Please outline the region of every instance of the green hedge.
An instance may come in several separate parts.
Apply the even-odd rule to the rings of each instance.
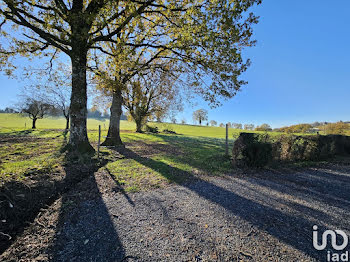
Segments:
[[[285,162],[308,161],[313,161],[326,160],[337,155],[350,155],[350,137],[339,135],[317,136],[305,136],[285,135],[271,137],[267,134],[245,133],[241,133],[238,139],[235,141],[233,149],[233,164],[236,166],[261,167],[265,166],[273,162]]]

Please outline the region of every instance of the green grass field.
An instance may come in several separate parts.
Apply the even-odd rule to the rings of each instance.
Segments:
[[[159,131],[166,129],[175,131],[177,134],[167,134],[161,133],[157,134],[129,132],[136,129],[134,123],[126,121],[121,121],[121,137],[126,146],[126,151],[118,152],[112,148],[102,148],[101,152],[106,164],[103,168],[127,191],[135,191],[157,187],[172,183],[180,183],[196,175],[221,175],[232,171],[230,160],[225,155],[225,128],[186,125],[150,123],[150,125],[158,127]],[[0,166],[0,182],[12,180],[21,181],[40,178],[41,174],[54,174],[62,170],[66,160],[62,149],[66,145],[69,134],[64,133],[65,122],[64,118],[47,118],[38,120],[36,130],[30,129],[30,119],[16,114],[0,114],[0,137],[1,141],[0,154],[1,159]],[[98,131],[98,125],[102,125],[102,137],[107,136],[108,121],[101,121],[94,119],[88,119],[88,135],[91,143],[97,150]],[[229,129],[229,151],[231,151],[234,140],[243,130]],[[282,133],[268,132],[269,135],[277,136]]]
[[[0,128],[18,128],[22,129],[27,128],[31,128],[32,123],[31,118],[17,114],[8,114],[2,113],[0,116]],[[62,117],[45,117],[47,118],[37,120],[37,129],[65,129],[65,119]],[[100,124],[102,129],[107,129],[109,124],[108,120],[103,121],[95,119],[88,119],[87,125],[89,130],[97,130]],[[132,122],[122,121],[122,129],[127,130],[131,130],[135,129],[135,124]]]
[[[181,135],[155,134],[122,132],[121,137],[127,148],[123,153],[110,148],[101,147],[101,161],[106,161],[106,165],[102,168],[110,174],[118,184],[122,186],[126,191],[137,191],[160,187],[173,183],[181,183],[190,179],[195,175],[218,175],[230,172],[231,165],[229,159],[224,156],[225,150],[225,140],[217,138],[194,137]],[[49,174],[53,176],[63,170],[67,160],[61,149],[65,146],[68,138],[63,131],[55,130],[13,130],[3,127],[0,131],[0,155],[1,159],[0,168],[0,184],[15,181],[26,183],[31,180],[39,180]],[[88,134],[91,143],[97,150],[97,134],[96,130],[90,130]],[[233,139],[230,140],[230,147],[232,147]],[[106,130],[101,134],[106,136]]]
[[[210,137],[215,138],[225,138],[225,128],[207,126],[185,125],[166,123],[160,123],[150,122],[149,125],[158,127],[159,131],[166,129],[174,131],[178,134],[188,136]],[[27,117],[16,114],[0,114],[0,128],[4,130],[6,129],[13,130],[17,130],[30,129],[31,125],[31,120]],[[50,117],[46,118],[37,120],[37,130],[48,129],[64,129],[65,125],[65,119],[61,117],[59,118]],[[108,130],[109,120],[88,119],[87,124],[88,130],[92,131],[97,130],[100,124],[103,131]],[[133,122],[122,120],[121,123],[121,130],[134,130],[137,128]],[[237,137],[242,130],[234,129],[229,129],[229,138]],[[280,134],[281,133],[269,132],[269,134],[274,135]],[[263,132],[256,132],[259,133],[265,133]]]
[[[118,183],[124,186],[126,191],[135,191],[143,189],[158,187],[170,183],[180,183],[195,174],[219,175],[230,171],[230,160],[224,157],[225,149],[225,128],[215,127],[150,123],[150,125],[158,126],[159,130],[169,129],[174,131],[178,134],[138,134],[129,130],[136,130],[133,122],[121,121],[121,138],[129,150],[124,156],[109,148],[101,148],[102,157],[108,162],[104,168],[115,178]],[[67,141],[69,134],[65,136],[63,130],[65,123],[64,118],[45,118],[37,121],[37,130],[30,129],[30,119],[14,114],[0,114],[0,138],[4,139],[0,152],[2,160],[0,174],[2,181],[7,181],[11,180],[24,181],[30,177],[34,177],[46,173],[54,173],[64,165],[64,155],[61,151]],[[102,136],[107,136],[108,121],[101,121],[93,119],[88,119],[88,135],[91,143],[97,150],[98,131],[98,125],[102,126]],[[230,137],[230,147],[232,147],[233,139],[233,134],[238,134],[239,130],[232,130]]]

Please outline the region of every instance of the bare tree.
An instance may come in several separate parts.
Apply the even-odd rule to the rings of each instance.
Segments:
[[[31,69],[27,74],[28,76],[33,75],[35,84],[29,88],[34,90],[33,92],[44,94],[45,100],[55,108],[57,113],[64,116],[66,120],[66,125],[65,129],[68,130],[70,127],[70,107],[71,85],[71,69],[67,66],[61,63],[54,67],[50,71],[37,69],[35,70]],[[31,92],[28,88],[26,89]],[[43,95],[40,96],[43,97]]]
[[[245,130],[254,130],[254,124],[245,124],[244,127]]]
[[[243,129],[242,126],[242,124],[236,123],[232,123],[232,127],[235,129]]]
[[[62,114],[65,117],[66,121],[66,125],[65,129],[68,130],[70,129],[70,104],[69,95],[66,94],[70,93],[69,90],[70,89],[56,89],[52,91],[53,96],[51,102]]]
[[[20,111],[28,115],[31,120],[32,118],[32,129],[36,129],[36,120],[44,118],[45,115],[49,114],[53,107],[52,105],[44,101],[38,100],[34,98],[27,97],[22,101],[21,102]]]

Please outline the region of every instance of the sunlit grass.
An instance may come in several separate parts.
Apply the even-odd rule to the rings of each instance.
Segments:
[[[108,171],[115,181],[128,192],[151,189],[165,186],[172,183],[183,183],[196,177],[228,174],[232,172],[230,159],[225,154],[225,128],[215,127],[183,125],[151,123],[149,124],[157,127],[161,133],[157,134],[143,133],[136,133],[132,131],[135,127],[132,122],[122,121],[121,126],[121,137],[129,153],[124,155],[112,148],[101,147],[101,158],[107,163],[103,168]],[[69,139],[69,133],[64,133],[64,119],[56,119],[52,118],[40,120],[41,124],[37,130],[21,127],[24,121],[29,121],[29,119],[12,114],[0,114],[0,137],[9,137],[0,149],[1,164],[0,169],[0,179],[5,180],[11,179],[20,180],[28,176],[51,173],[64,164],[64,155],[62,149]],[[88,120],[88,136],[92,145],[97,149],[98,133],[98,125],[102,126],[102,142],[107,134],[107,128],[104,128],[103,123],[108,128],[108,121]],[[229,129],[229,152],[231,152],[234,140],[242,130]],[[173,130],[178,134],[162,134],[163,129]],[[282,133],[268,132],[272,136],[278,136]],[[21,139],[16,140],[16,136]]]
[[[60,153],[60,149],[64,141],[58,132],[52,132],[51,134],[53,138],[47,138],[45,133],[41,135],[40,140],[19,140],[13,139],[13,141],[5,141],[0,148],[1,165],[0,166],[0,178],[1,182],[9,180],[20,180],[25,178],[26,176],[39,175],[43,173],[49,173],[61,164],[63,160],[63,156]],[[5,135],[3,131],[1,135]],[[40,136],[37,133],[36,136]]]
[[[31,118],[17,114],[6,114],[2,113],[0,116],[0,128],[11,128],[30,129],[32,125]],[[45,117],[45,118],[37,120],[36,127],[37,125],[37,129],[64,129],[66,124],[64,117]],[[93,130],[98,130],[98,126],[101,125],[101,130],[107,130],[109,125],[109,120],[103,120],[91,119],[89,118],[87,122],[87,128]],[[128,130],[134,130],[136,125],[132,122],[121,120],[121,129]]]
[[[191,125],[185,125],[165,123],[159,123],[151,122],[149,125],[158,127],[159,131],[162,131],[166,129],[174,131],[178,134],[189,136],[196,136],[220,138],[225,138],[226,129],[221,127],[201,126]],[[24,130],[26,129],[31,130],[31,120],[27,117],[16,114],[0,114],[0,128],[6,128],[9,130]],[[37,130],[48,129],[65,129],[65,119],[61,117],[59,118],[48,117],[37,121]],[[90,130],[95,130],[97,135],[98,126],[101,126],[102,133],[103,137],[107,135],[109,120],[87,119],[87,128]],[[121,123],[121,130],[126,130],[133,131],[137,128],[133,122],[122,120]],[[240,132],[250,132],[231,128],[229,130],[229,138],[231,139],[238,136]],[[97,138],[92,133],[90,138],[97,141]],[[278,135],[281,133],[273,132],[269,132],[270,135]],[[265,132],[256,132],[260,134]],[[26,128],[24,127],[26,122]]]

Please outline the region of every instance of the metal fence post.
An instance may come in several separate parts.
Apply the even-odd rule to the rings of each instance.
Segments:
[[[226,148],[225,153],[227,157],[228,155],[228,124],[226,124]]]
[[[101,125],[99,125],[98,141],[98,159],[99,157],[100,152],[100,148],[101,134]]]

